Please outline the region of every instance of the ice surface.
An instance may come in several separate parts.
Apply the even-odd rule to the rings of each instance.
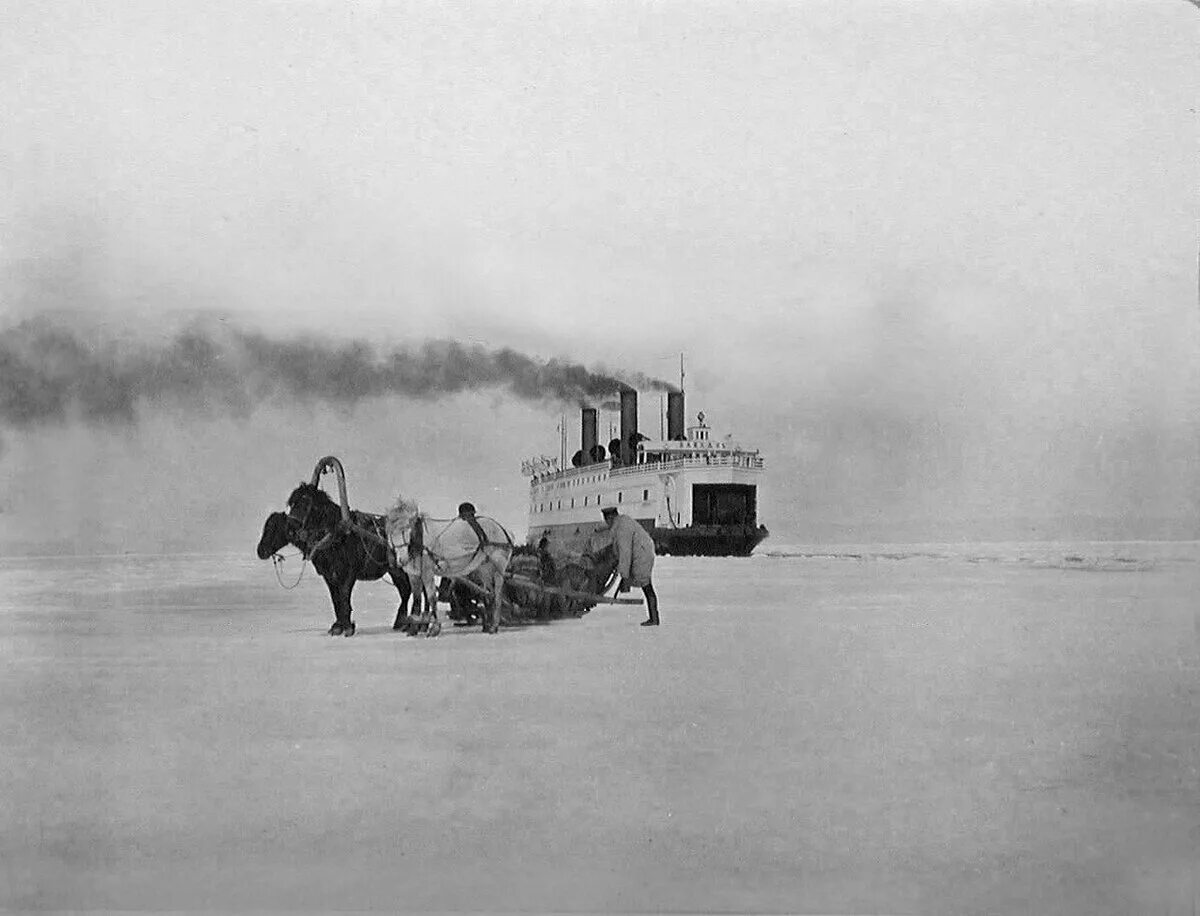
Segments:
[[[332,615],[324,585],[309,571],[294,591],[280,589],[269,565],[247,555],[0,559],[0,909],[82,909],[882,912],[905,913],[1191,913],[1198,887],[1200,724],[1196,544],[785,548],[747,559],[659,559],[655,575],[664,626],[640,628],[641,608],[601,606],[583,619],[487,635],[449,628],[434,641],[393,634],[394,589],[376,582],[357,587],[354,639],[325,637]]]

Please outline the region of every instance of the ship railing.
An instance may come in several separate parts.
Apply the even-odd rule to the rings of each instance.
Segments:
[[[590,474],[609,471],[611,463],[608,459],[602,461],[561,470],[549,471],[536,475],[531,478],[534,482],[539,482],[551,480],[556,481],[567,481]]]
[[[610,471],[610,478],[652,472],[652,473],[690,468],[728,467],[750,469],[761,469],[765,466],[762,457],[750,455],[710,455],[708,456],[692,456],[657,462],[648,461],[625,467],[617,467]]]
[[[566,482],[585,475],[606,472],[609,478],[692,468],[736,468],[760,470],[764,467],[764,460],[761,456],[746,454],[718,454],[696,455],[660,461],[646,461],[628,466],[614,468],[608,460],[565,470],[548,472],[531,478],[534,483],[546,481]]]

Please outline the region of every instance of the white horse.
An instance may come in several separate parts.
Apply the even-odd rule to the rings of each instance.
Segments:
[[[494,519],[481,516],[459,517],[448,520],[432,519],[420,512],[416,503],[401,497],[387,515],[386,529],[397,563],[408,576],[413,594],[411,633],[423,631],[430,635],[437,635],[441,628],[437,615],[437,594],[435,575],[477,583],[482,590],[490,589],[492,599],[491,620],[484,619],[483,633],[498,632],[505,572],[513,554],[514,542],[508,531]]]

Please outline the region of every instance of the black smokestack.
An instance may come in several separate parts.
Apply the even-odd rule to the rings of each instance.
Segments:
[[[591,464],[594,460],[593,455],[597,441],[597,412],[596,408],[584,407],[581,412],[581,450],[583,454],[583,464]]]
[[[247,412],[265,398],[352,404],[364,398],[392,395],[428,400],[467,391],[498,388],[526,401],[538,403],[584,403],[603,400],[632,383],[664,391],[669,384],[634,373],[619,375],[556,359],[539,360],[508,348],[494,349],[442,340],[403,346],[380,352],[363,341],[337,342],[310,337],[282,339],[234,328],[193,327],[154,345],[96,340],[61,323],[36,318],[0,332],[0,425],[31,427],[78,417],[90,422],[133,422],[140,404],[173,403],[219,412]]]
[[[629,388],[622,388],[620,394],[620,438],[621,444],[620,459],[622,465],[630,465],[634,462],[636,437],[638,432],[638,398],[636,390]]]
[[[672,441],[679,441],[685,439],[685,414],[684,393],[680,391],[668,391],[667,396],[667,440]]]

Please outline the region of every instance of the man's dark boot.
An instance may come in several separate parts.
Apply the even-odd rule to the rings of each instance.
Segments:
[[[653,596],[647,596],[647,604],[649,616],[647,620],[642,622],[641,626],[659,626],[659,616],[658,612],[657,595]]]

